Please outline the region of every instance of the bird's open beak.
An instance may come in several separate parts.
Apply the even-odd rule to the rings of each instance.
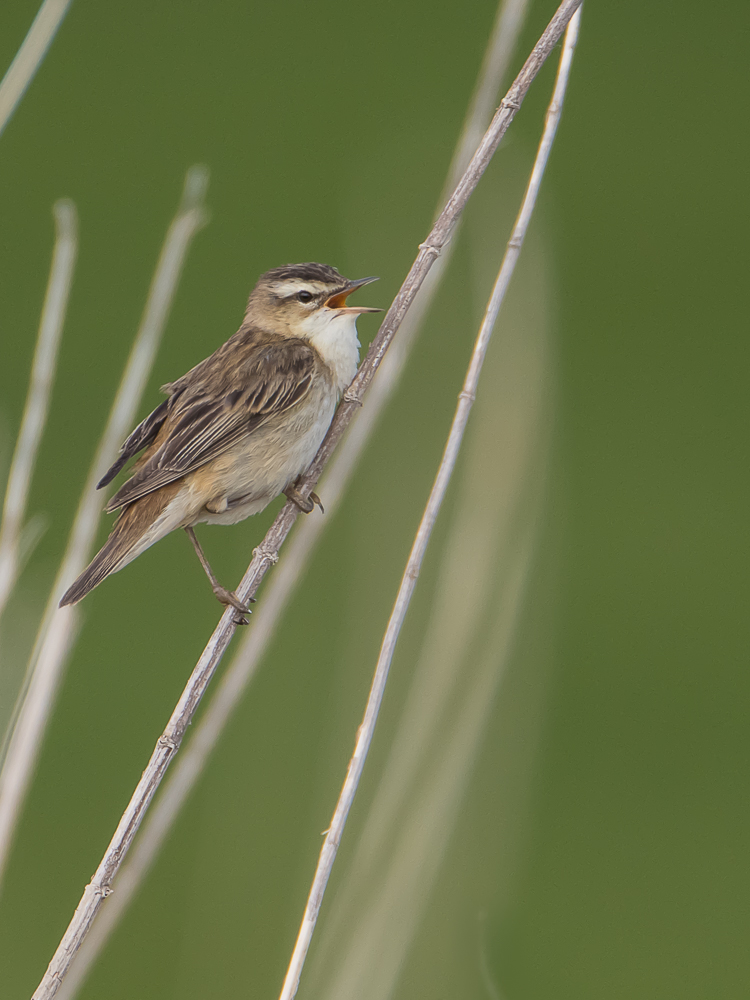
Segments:
[[[383,309],[367,307],[345,307],[347,297],[353,292],[359,288],[374,281],[379,280],[377,276],[372,276],[362,279],[349,282],[343,290],[337,292],[326,300],[325,305],[329,308],[334,309],[343,314],[352,314],[375,313],[383,311]]]

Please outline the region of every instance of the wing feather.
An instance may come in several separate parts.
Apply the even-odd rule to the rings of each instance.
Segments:
[[[102,478],[98,483],[96,488],[100,489],[111,482],[128,461],[144,448],[153,442],[166,418],[170,399],[164,401],[147,417],[135,429],[121,447],[119,456]]]
[[[161,406],[168,406],[168,417],[162,421],[157,439],[153,437],[155,449],[108,503],[107,510],[114,510],[190,473],[228,450],[246,435],[252,433],[270,419],[300,402],[309,392],[316,361],[314,349],[298,339],[278,338],[270,342],[235,345],[242,357],[226,357],[231,341],[190,373],[194,378],[185,377],[169,387],[175,394]]]

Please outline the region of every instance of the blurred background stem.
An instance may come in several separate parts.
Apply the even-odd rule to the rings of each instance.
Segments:
[[[0,529],[0,619],[5,609],[11,592],[16,582],[24,557],[28,558],[38,535],[33,520],[24,526],[29,492],[42,435],[46,424],[50,398],[55,376],[58,350],[64,324],[78,249],[78,220],[75,206],[70,200],[59,200],[53,207],[56,235],[50,274],[41,319],[26,402],[7,482]]]
[[[167,234],[152,282],[141,323],[105,428],[83,489],[65,553],[50,593],[14,713],[9,725],[0,760],[0,886],[17,822],[39,753],[61,678],[78,632],[80,611],[77,606],[58,608],[58,601],[65,588],[82,570],[89,559],[98,528],[102,497],[96,490],[96,484],[113,461],[122,442],[132,428],[193,237],[207,221],[203,204],[208,182],[208,171],[196,165],[188,171],[180,206]]]
[[[71,0],[44,0],[20,48],[0,84],[0,135],[10,119],[43,60],[69,8]]]

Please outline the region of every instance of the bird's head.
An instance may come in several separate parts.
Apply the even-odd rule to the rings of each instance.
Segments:
[[[345,278],[333,267],[317,263],[305,263],[275,268],[262,275],[249,297],[245,321],[267,330],[285,335],[312,339],[330,324],[352,327],[358,314],[380,312],[380,309],[360,306],[346,306],[347,297],[357,289],[378,279],[371,277],[352,281]]]

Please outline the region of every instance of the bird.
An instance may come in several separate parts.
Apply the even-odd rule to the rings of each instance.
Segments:
[[[196,523],[233,524],[261,511],[282,493],[307,514],[321,503],[316,493],[305,499],[294,484],[310,465],[328,429],[340,397],[355,376],[359,364],[358,315],[383,311],[375,308],[346,306],[347,296],[378,278],[347,279],[331,266],[313,262],[276,267],[261,275],[250,295],[240,329],[220,347],[179,379],[160,388],[168,397],[137,426],[121,446],[119,456],[96,486],[101,490],[141,451],[128,479],[106,503],[106,512],[120,511],[106,543],[61,598],[58,606],[74,605],[111,574],[124,568],[145,550],[175,529],[185,529],[219,601],[236,609],[236,621],[246,624],[249,608],[234,592],[220,585],[195,534]]]

